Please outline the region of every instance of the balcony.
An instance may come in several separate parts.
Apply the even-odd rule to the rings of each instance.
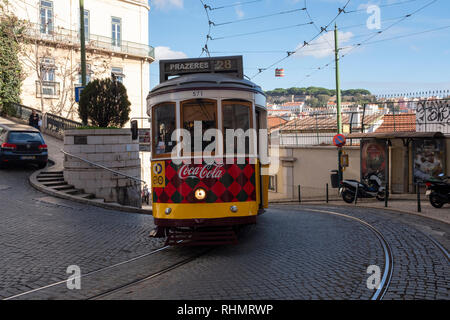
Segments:
[[[122,40],[119,46],[113,44],[112,38],[98,35],[90,34],[88,39],[86,39],[86,49],[89,50],[96,50],[95,49],[112,53],[155,60],[154,47],[144,44],[136,43]],[[52,30],[45,33],[41,32],[41,26],[38,24],[31,24],[27,30],[26,33],[29,38],[57,44],[63,44],[80,48],[79,32],[59,27],[56,27]]]

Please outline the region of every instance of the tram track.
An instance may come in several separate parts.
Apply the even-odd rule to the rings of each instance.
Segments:
[[[165,268],[164,269],[141,278],[116,287],[112,289],[104,291],[105,292],[88,297],[87,300],[98,300],[108,296],[119,291],[123,290],[138,284],[155,278],[184,265],[196,259],[206,253],[212,249],[210,249],[197,255],[183,260]]]
[[[379,241],[383,250],[384,258],[384,267],[379,286],[370,298],[370,300],[382,300],[388,291],[390,286],[393,273],[394,263],[394,259],[393,252],[387,238],[383,234],[377,227],[359,218],[340,212],[329,210],[309,208],[302,208],[302,211],[320,213],[330,215],[357,222],[373,233]],[[154,270],[146,274],[136,275],[135,280],[127,281],[123,284],[111,282],[109,288],[93,290],[83,295],[82,299],[93,300],[103,299],[116,293],[144,282],[154,279],[189,263],[210,252],[214,248],[208,247],[187,257],[171,262],[166,266],[159,266],[159,270]],[[130,263],[153,255],[157,253],[167,251],[172,246],[164,246],[133,258],[81,275],[80,278],[84,278],[116,268],[125,266]],[[60,285],[64,285],[68,280],[63,280],[38,288],[5,298],[4,300],[9,300],[23,298],[28,298],[31,294]],[[445,248],[438,242],[430,236],[422,232],[445,256],[449,262],[449,254]],[[58,296],[58,298],[64,298],[64,296]]]
[[[84,299],[90,300],[99,299],[110,294],[147,280],[152,279],[184,265],[198,258],[211,250],[210,248],[185,259],[173,263],[157,271],[121,285],[115,286],[111,289],[107,289],[97,294],[90,295],[88,293]],[[164,251],[174,247],[166,245],[166,246],[153,250],[149,252],[127,260],[83,274],[78,277],[75,277],[71,280],[81,280],[94,275],[103,273],[112,269],[120,267]],[[12,300],[21,298],[25,298],[30,295],[48,289],[66,284],[68,280],[62,280],[47,285],[4,298],[3,300]],[[57,297],[61,299],[65,297]]]
[[[389,287],[390,282],[392,278],[394,262],[391,248],[389,244],[381,232],[377,228],[365,221],[361,219],[348,215],[334,211],[305,208],[304,210],[307,211],[315,212],[337,216],[351,220],[356,221],[361,224],[374,233],[374,234],[378,239],[383,249],[385,263],[380,283],[377,289],[370,299],[371,300],[382,300],[387,291]]]

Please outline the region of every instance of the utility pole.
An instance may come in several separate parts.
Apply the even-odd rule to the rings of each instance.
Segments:
[[[338,33],[337,24],[335,24],[334,37],[335,35],[335,59],[336,81],[336,95],[337,117],[337,128],[338,134],[342,134],[342,129],[341,106],[341,93],[340,89],[339,66],[339,54],[338,37]],[[343,175],[341,159],[342,155],[342,149],[340,146],[338,149],[338,170],[339,182],[343,181]]]
[[[84,0],[79,0],[80,14],[80,33],[81,61],[81,74],[82,86],[85,87],[86,85],[86,55],[85,38],[85,34],[84,13]],[[87,126],[87,123],[83,123],[83,125]]]

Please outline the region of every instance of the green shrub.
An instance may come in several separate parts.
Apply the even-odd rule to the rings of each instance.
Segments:
[[[129,115],[131,110],[130,106],[131,104],[128,99],[126,88],[121,82],[115,81],[109,78],[104,79],[97,79],[89,82],[83,90],[80,96],[78,113],[84,124],[88,124],[94,127],[123,127],[129,119]]]

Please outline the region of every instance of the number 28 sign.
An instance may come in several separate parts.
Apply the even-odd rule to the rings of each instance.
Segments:
[[[165,187],[165,162],[163,161],[157,161],[152,164],[152,187]]]

